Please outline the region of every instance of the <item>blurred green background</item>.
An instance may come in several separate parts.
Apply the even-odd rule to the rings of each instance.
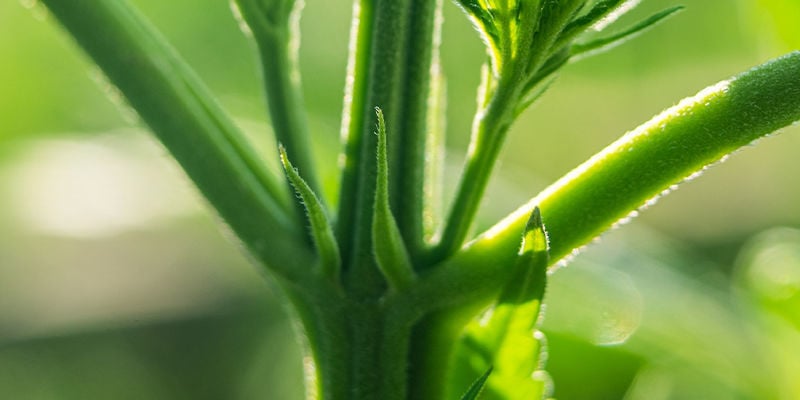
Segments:
[[[277,291],[261,276],[163,149],[154,142],[100,74],[36,2],[0,2],[0,324],[0,399],[302,399],[302,360]],[[800,129],[796,126],[741,152],[664,199],[633,222],[609,234],[552,277],[545,326],[550,342],[550,366],[559,399],[800,399],[800,251],[800,183],[796,153],[800,146]],[[686,0],[687,10],[642,36],[607,53],[567,66],[548,94],[516,123],[481,214],[481,225],[489,225],[616,138],[668,106],[710,84],[800,46],[800,4],[795,0]],[[134,0],[204,79],[274,164],[253,46],[241,34],[226,1]],[[347,0],[306,0],[301,55],[305,94],[317,153],[329,197],[335,196],[339,122],[351,5]],[[452,3],[445,1],[443,63],[448,82],[448,184],[456,179],[468,135],[483,49],[474,31]],[[673,4],[675,0],[648,0],[621,21],[621,25]]]

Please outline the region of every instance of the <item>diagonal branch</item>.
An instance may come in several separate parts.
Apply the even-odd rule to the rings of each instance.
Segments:
[[[548,230],[551,248],[551,261],[555,262],[575,252],[594,238],[633,215],[635,211],[653,204],[657,198],[674,189],[678,184],[738,149],[800,119],[800,52],[794,52],[702,90],[696,96],[685,99],[624,136],[552,185],[519,209],[480,236],[421,280],[414,302],[432,307],[462,307],[465,303],[481,307],[489,303],[508,279],[517,250],[520,236],[533,209],[538,206]]]
[[[295,281],[301,278],[299,268],[292,268],[310,258],[299,231],[289,218],[287,189],[264,166],[251,149],[240,132],[199,79],[151,25],[125,0],[43,0],[46,6],[121,91],[130,103],[252,253],[284,278]]]

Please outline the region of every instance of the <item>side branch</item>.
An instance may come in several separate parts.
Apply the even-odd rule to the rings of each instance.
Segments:
[[[121,91],[224,219],[252,252],[284,278],[294,282],[302,278],[294,266],[306,262],[308,250],[303,243],[301,234],[288,215],[288,191],[264,166],[255,155],[240,132],[199,79],[151,25],[125,0],[43,0],[46,6]]]
[[[552,263],[560,260],[629,216],[632,212],[649,205],[684,180],[723,158],[727,154],[800,119],[800,52],[794,52],[704,89],[694,97],[685,99],[624,136],[549,187],[529,202],[480,236],[422,280],[417,299],[423,302],[441,299],[432,307],[443,307],[467,304],[485,305],[495,297],[511,270],[506,268],[515,256],[520,234],[535,206],[539,206],[549,233]]]

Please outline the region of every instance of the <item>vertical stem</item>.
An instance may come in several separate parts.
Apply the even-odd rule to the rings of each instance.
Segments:
[[[306,182],[315,193],[321,193],[314,167],[302,94],[297,55],[299,40],[299,18],[304,0],[288,0],[265,2],[257,0],[236,0],[236,5],[241,16],[249,26],[258,47],[268,109],[274,133],[278,142],[283,145],[289,158],[299,170]],[[301,223],[305,223],[305,212],[302,205],[295,202],[295,219]]]
[[[265,89],[270,117],[273,129],[277,139],[285,148],[289,158],[298,169],[306,182],[316,194],[322,194],[313,161],[313,156],[311,151],[307,121],[298,70],[291,52],[290,43],[286,40],[278,39],[268,42],[260,40],[258,44],[262,65]]]
[[[417,0],[357,0],[354,30],[348,81],[347,111],[344,119],[346,142],[338,223],[338,232],[346,271],[345,284],[351,286],[357,297],[377,298],[386,287],[374,263],[371,244],[372,204],[375,188],[375,160],[376,138],[374,133],[376,121],[371,109],[376,106],[382,109],[386,117],[390,156],[389,161],[393,166],[392,189],[393,207],[405,208],[406,197],[398,198],[397,192],[408,187],[414,187],[408,196],[415,197],[402,219],[412,215],[406,232],[415,232],[408,237],[421,237],[422,204],[421,199],[423,171],[420,161],[424,159],[425,106],[428,94],[433,28],[436,2]],[[412,122],[407,123],[410,107]],[[406,171],[412,165],[416,170]]]
[[[437,262],[447,257],[459,249],[464,242],[477,213],[481,201],[507,132],[510,127],[511,101],[516,95],[516,91],[506,85],[501,81],[494,96],[490,99],[486,107],[477,114],[473,127],[473,131],[467,158],[464,169],[460,178],[455,198],[451,207],[439,242],[433,251],[432,262]]]
[[[461,314],[457,317],[443,313],[434,313],[427,316],[415,326],[411,339],[410,349],[411,365],[408,381],[409,391],[408,399],[415,400],[440,399],[449,399],[446,383],[449,377],[450,365],[455,343],[463,327],[472,316]]]
[[[360,158],[363,138],[362,129],[369,114],[365,114],[368,83],[373,38],[372,33],[374,22],[373,0],[355,0],[353,12],[347,73],[344,110],[342,120],[342,138],[344,142],[344,152],[341,166],[342,174],[340,186],[339,205],[337,223],[337,234],[344,268],[348,268],[352,255],[353,236],[355,219]]]
[[[369,303],[354,301],[350,298],[341,296],[325,285],[315,285],[313,294],[290,288],[288,292],[297,315],[302,322],[304,345],[305,349],[313,359],[313,364],[306,362],[307,396],[308,400],[404,400],[408,398],[409,386],[408,364],[412,314],[405,309],[390,309],[374,302]]]
[[[388,125],[387,136],[395,133],[392,123],[401,120],[398,107],[401,91],[401,62],[405,48],[406,18],[409,0],[372,0],[373,7],[370,57],[368,61],[368,74],[355,79],[367,79],[362,110],[351,110],[362,115],[361,126],[354,126],[348,137],[360,142],[357,153],[353,154],[355,167],[351,172],[356,176],[350,204],[341,204],[341,208],[352,208],[346,213],[351,216],[347,223],[352,223],[349,229],[340,231],[342,235],[350,236],[351,244],[344,252],[344,265],[346,269],[345,282],[346,287],[351,287],[356,297],[369,298],[376,298],[384,292],[385,284],[373,260],[371,243],[372,211],[375,190],[376,154],[377,138],[375,133],[377,121],[371,109],[376,106],[383,108]]]
[[[402,119],[393,123],[396,127],[390,147],[392,194],[391,204],[401,232],[412,257],[417,256],[424,246],[423,211],[427,135],[431,133],[428,124],[428,99],[431,92],[433,55],[439,42],[441,18],[436,17],[441,12],[442,0],[412,0],[409,18],[408,47],[406,59],[403,63],[406,67],[403,78],[402,109]]]

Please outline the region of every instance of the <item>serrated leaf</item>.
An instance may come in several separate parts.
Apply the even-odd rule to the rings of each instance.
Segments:
[[[341,266],[341,261],[339,249],[333,230],[322,203],[310,187],[300,175],[298,171],[291,163],[284,148],[281,144],[279,147],[280,159],[287,177],[300,199],[305,209],[310,226],[311,235],[319,256],[320,269],[323,274],[333,279],[337,279]]]
[[[377,160],[376,186],[373,209],[373,222],[372,229],[373,249],[376,261],[380,270],[393,290],[401,290],[413,282],[415,276],[408,252],[395,219],[391,211],[389,200],[389,181],[386,127],[383,114],[380,108],[375,107],[378,121]]]
[[[502,291],[498,301],[500,305],[504,304],[523,305],[532,301],[539,302],[543,299],[548,261],[548,240],[539,208],[535,207],[528,221],[522,241],[515,273]],[[535,312],[538,316],[538,307]]]
[[[595,54],[604,51],[608,50],[640,34],[645,30],[654,26],[660,22],[680,11],[685,7],[682,6],[676,6],[664,10],[622,31],[612,35],[590,41],[585,43],[571,45],[570,52],[573,57],[580,55],[585,56],[589,53]]]
[[[550,383],[547,375],[543,370],[544,335],[537,331],[541,304],[544,294],[548,262],[548,241],[539,210],[535,207],[526,226],[514,271],[501,293],[495,306],[479,321],[474,321],[468,325],[456,351],[456,359],[460,369],[455,372],[462,377],[484,369],[491,365],[495,372],[488,379],[485,395],[487,399],[520,400],[543,399],[550,395]]]
[[[472,383],[468,390],[461,396],[460,400],[476,400],[480,395],[484,387],[486,382],[490,375],[493,369],[492,367],[489,367],[487,371],[480,376],[476,381]]]

